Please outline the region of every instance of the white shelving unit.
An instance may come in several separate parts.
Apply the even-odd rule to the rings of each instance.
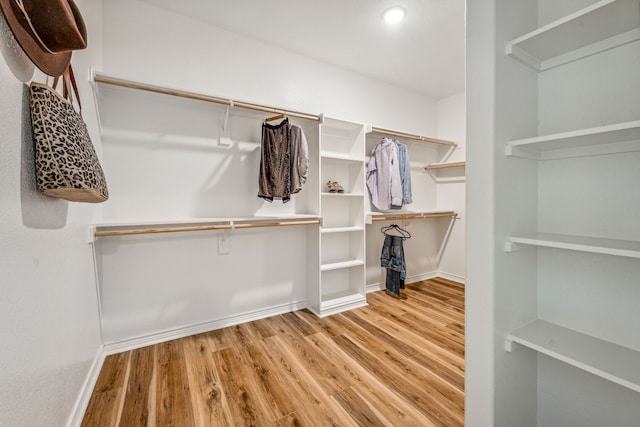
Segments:
[[[507,54],[538,71],[543,71],[592,55],[635,41],[640,39],[640,14],[637,0],[602,0],[592,5],[521,36],[509,42],[506,47]]]
[[[309,296],[309,308],[320,317],[361,306],[366,305],[365,282],[365,219],[364,202],[365,198],[364,161],[365,130],[363,125],[324,117],[320,129],[320,211],[323,221],[318,237],[319,245],[318,261],[319,265],[319,279],[310,281]],[[327,181],[337,181],[344,189],[343,193],[328,193]]]
[[[542,320],[537,319],[510,333],[506,339],[505,350],[511,352],[513,343],[517,343],[618,384],[640,393],[640,352]]]
[[[620,405],[598,391],[615,388],[601,379],[623,386],[618,395],[633,400],[640,391],[640,354],[635,327],[640,319],[627,302],[640,297],[636,274],[640,252],[640,232],[632,212],[640,207],[640,198],[636,197],[637,161],[640,150],[640,101],[629,93],[638,93],[638,49],[640,37],[640,2],[636,0],[602,0],[567,15],[568,3],[532,0],[501,6],[498,32],[509,31],[514,37],[506,45],[505,53],[520,63],[498,61],[496,136],[502,134],[505,157],[496,156],[496,229],[505,236],[504,252],[496,257],[496,335],[504,337],[505,352],[496,354],[496,380],[502,383],[496,395],[495,425],[586,425],[627,424],[637,422],[638,408]],[[527,32],[538,19],[549,23]],[[512,351],[515,343],[535,351]],[[508,140],[508,135],[528,135],[532,137]],[[607,411],[615,406],[615,422]],[[517,35],[518,23],[524,31]],[[569,369],[563,363],[584,371]]]

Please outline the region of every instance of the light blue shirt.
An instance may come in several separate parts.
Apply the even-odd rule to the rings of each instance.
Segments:
[[[411,184],[410,163],[408,155],[408,149],[406,145],[402,143],[397,140],[394,140],[398,150],[398,161],[400,173],[402,189],[402,198],[403,204],[408,204],[412,203],[412,189]]]

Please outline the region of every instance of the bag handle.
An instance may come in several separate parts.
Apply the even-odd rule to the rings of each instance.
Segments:
[[[78,105],[79,109],[79,114],[82,115],[82,108],[79,93],[71,64],[70,63],[61,76],[57,76],[54,79],[52,88],[53,87],[56,91],[60,77],[62,77],[63,87],[63,97],[67,100],[73,105],[73,95],[75,95],[75,99]]]

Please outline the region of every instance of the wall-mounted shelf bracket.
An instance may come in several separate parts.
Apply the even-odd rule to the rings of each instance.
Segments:
[[[89,226],[88,231],[89,232],[88,239],[88,243],[91,244],[95,243],[96,239],[96,234],[95,236],[96,231],[96,227],[94,226]]]
[[[534,248],[534,246],[517,243],[508,240],[504,242],[504,251],[508,253],[517,252],[525,250],[530,250]]]
[[[511,353],[517,346],[514,346],[514,342],[513,338],[509,335],[507,335],[507,336],[504,343],[504,350],[507,352]]]
[[[505,147],[505,155],[510,156],[524,158],[534,160],[541,160],[541,153],[533,151],[507,144]]]

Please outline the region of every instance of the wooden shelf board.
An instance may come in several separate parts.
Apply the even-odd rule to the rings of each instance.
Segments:
[[[506,335],[505,348],[510,351],[511,343],[515,342],[579,368],[640,393],[640,351],[625,347],[551,323],[538,319]]]
[[[512,56],[525,64],[537,70],[542,71],[640,39],[640,19],[639,6],[637,0],[601,0],[583,9],[541,27],[509,42],[506,48],[506,53]]]
[[[537,232],[532,233],[513,235],[508,238],[508,242],[513,243],[571,250],[635,258],[640,258],[640,241],[623,240],[569,235],[550,233]]]
[[[535,157],[541,160],[584,155],[594,155],[619,152],[640,151],[640,120],[597,127],[510,141],[507,145],[506,154],[524,157]],[[517,151],[522,148],[525,152]]]

